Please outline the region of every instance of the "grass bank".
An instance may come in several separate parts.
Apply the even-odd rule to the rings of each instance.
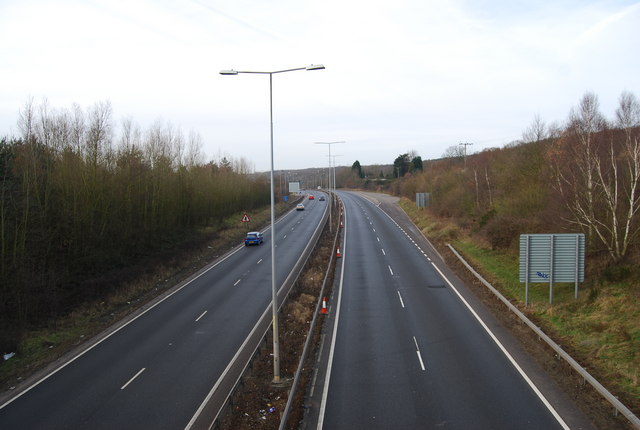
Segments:
[[[587,256],[586,261],[588,268],[585,282],[579,285],[579,298],[574,299],[574,284],[554,284],[553,304],[549,304],[549,284],[531,284],[529,291],[529,305],[525,312],[539,324],[541,328],[565,348],[604,385],[615,392],[622,393],[621,400],[637,413],[640,408],[640,267],[626,267],[622,270],[605,269],[596,258]],[[504,295],[524,311],[525,287],[519,281],[519,256],[514,252],[491,249],[482,238],[460,228],[451,219],[437,219],[407,199],[402,199],[400,205],[428,238],[441,244],[449,243],[464,256],[467,261]]]

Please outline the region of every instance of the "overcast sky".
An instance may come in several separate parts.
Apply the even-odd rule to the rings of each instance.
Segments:
[[[187,134],[192,130],[203,136],[203,152],[211,158],[244,157],[259,171],[269,169],[269,75],[220,76],[219,70],[274,71],[323,63],[325,70],[292,72],[273,75],[275,169],[292,169],[327,166],[328,148],[313,142],[346,141],[331,148],[338,165],[390,164],[398,155],[414,149],[424,159],[439,158],[448,147],[471,141],[470,153],[518,140],[537,114],[547,123],[563,121],[587,90],[600,98],[602,114],[612,119],[622,90],[630,91],[640,98],[640,1],[539,0],[397,0],[391,1],[361,0],[0,0],[0,135],[18,135],[17,114],[31,96],[36,104],[47,98],[50,108],[70,108],[73,102],[87,108],[100,101],[110,100],[116,127],[124,117],[130,117],[144,129],[160,118]]]

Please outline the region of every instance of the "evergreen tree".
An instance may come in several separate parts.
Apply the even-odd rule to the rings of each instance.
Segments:
[[[423,162],[421,156],[416,156],[411,160],[411,164],[410,171],[412,173],[419,171],[423,171]]]
[[[409,168],[411,161],[409,155],[405,153],[400,155],[395,159],[393,164],[394,168],[394,176],[398,177],[402,177],[409,172]]]
[[[351,169],[356,173],[359,178],[364,178],[364,174],[361,166],[358,160],[356,160],[353,164]]]

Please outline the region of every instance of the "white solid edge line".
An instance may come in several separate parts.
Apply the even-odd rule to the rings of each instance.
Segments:
[[[570,428],[564,421],[546,398],[515,360],[480,317],[448,279],[432,261],[431,264],[452,289],[463,303],[484,329],[522,377],[562,427],[566,430],[570,430]]]
[[[189,285],[239,251],[245,247],[239,244],[236,249],[225,256],[204,270],[199,274],[186,282],[181,286],[153,304],[148,308],[108,334],[103,338],[79,353],[44,376],[15,396],[9,399],[0,406],[0,410],[27,393],[40,384],[66,367],[99,345],[159,305]],[[291,211],[282,216],[276,223],[280,222],[293,212]],[[270,225],[261,232],[263,233],[270,229]]]
[[[317,428],[317,430],[322,430],[323,425],[329,386],[336,340],[341,306],[341,299],[343,287],[345,260],[348,254],[346,251],[347,245],[347,216],[346,209],[345,207],[344,216],[344,232],[343,253],[339,288],[338,299],[336,305],[336,309],[333,334],[329,355],[324,386],[319,413]]]

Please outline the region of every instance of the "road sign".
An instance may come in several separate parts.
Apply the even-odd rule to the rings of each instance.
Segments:
[[[289,189],[289,193],[296,193],[300,191],[300,182],[290,182],[288,183]]]
[[[528,289],[529,283],[543,282],[550,284],[550,303],[552,303],[554,282],[575,282],[575,298],[578,298],[578,282],[584,282],[585,234],[579,233],[577,234],[524,234],[520,236],[520,272],[519,281],[525,283],[525,305],[528,305]]]
[[[250,222],[250,220],[249,216],[245,213],[243,216],[242,221],[243,223]]]

